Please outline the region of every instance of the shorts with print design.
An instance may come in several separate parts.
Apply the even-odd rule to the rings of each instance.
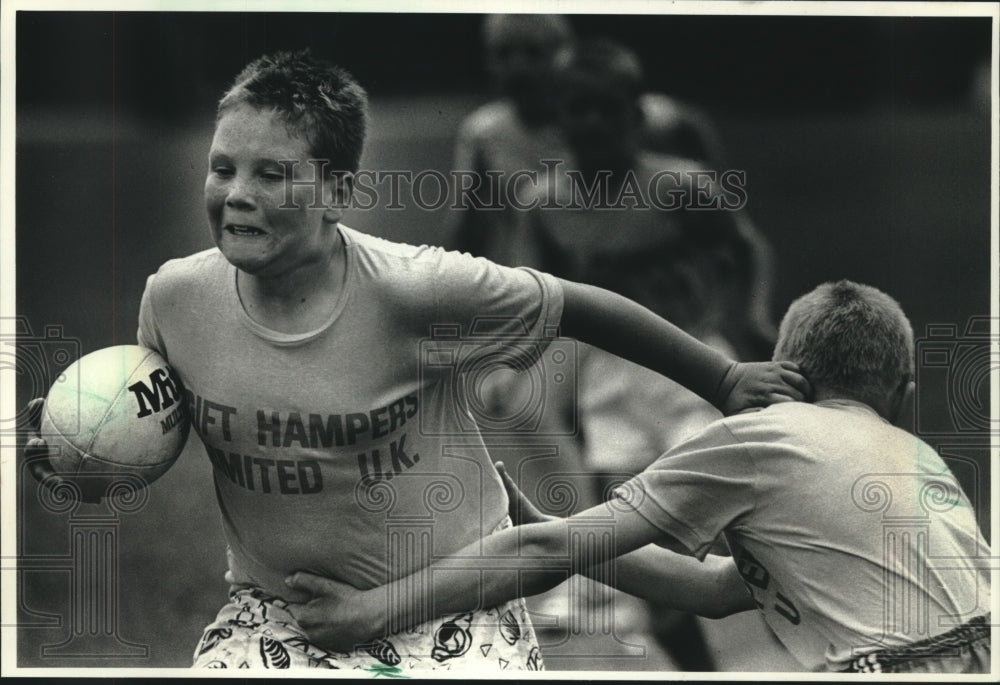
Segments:
[[[239,588],[231,592],[229,601],[205,630],[194,655],[193,668],[298,668],[359,669],[378,675],[390,675],[412,670],[491,669],[497,670],[544,670],[536,638],[523,599],[517,599],[489,609],[445,616],[358,647],[351,653],[331,652],[311,644],[287,608],[288,603],[257,588]],[[494,531],[510,527],[511,523],[508,516]]]
[[[286,602],[256,589],[241,589],[232,593],[229,603],[221,609],[214,622],[206,628],[194,656],[193,668],[261,668],[276,669],[297,668],[360,669],[376,675],[402,673],[412,670],[449,669],[542,670],[542,661],[523,600],[518,599],[490,609],[447,616],[360,646],[351,653],[330,652],[311,644],[288,611]]]

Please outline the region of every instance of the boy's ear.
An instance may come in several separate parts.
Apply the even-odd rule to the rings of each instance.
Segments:
[[[892,424],[907,431],[912,433],[915,427],[914,415],[915,409],[915,383],[912,376],[908,374],[900,382],[893,393],[889,417]]]
[[[353,191],[354,179],[354,174],[350,172],[339,172],[331,175],[327,182],[328,194],[324,219],[331,224],[339,221],[350,204]]]

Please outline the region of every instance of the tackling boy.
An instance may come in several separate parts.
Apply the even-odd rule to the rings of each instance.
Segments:
[[[792,303],[781,324],[774,359],[796,361],[814,385],[815,403],[786,403],[716,421],[619,488],[616,499],[566,519],[552,519],[506,530],[400,581],[412,591],[402,602],[393,585],[361,593],[323,581],[324,611],[338,619],[313,633],[314,640],[337,642],[379,632],[387,616],[400,625],[414,609],[449,614],[544,589],[580,571],[633,594],[713,618],[756,607],[785,646],[808,668],[820,663],[830,671],[919,673],[990,672],[990,554],[969,501],[941,458],[922,440],[890,424],[901,419],[913,389],[913,337],[909,322],[896,302],[875,288],[843,281],[824,284]],[[721,533],[729,544],[733,558],[708,555],[708,550]],[[291,608],[307,631],[312,629],[313,603]],[[293,582],[320,588],[321,580],[299,573]]]

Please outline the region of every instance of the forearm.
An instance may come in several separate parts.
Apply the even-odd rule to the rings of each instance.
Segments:
[[[590,573],[592,568],[659,538],[659,531],[637,514],[617,512],[603,504],[568,519],[555,519],[511,528],[489,536],[404,578],[366,592],[363,601],[364,624],[372,626],[373,634],[386,634],[425,622],[438,616],[491,607],[521,596],[534,595],[554,587],[574,573]]]
[[[383,635],[421,624],[438,616],[461,613],[497,605],[515,598],[539,593],[556,586],[569,576],[571,566],[568,551],[565,519],[510,528],[489,536],[410,575],[365,592],[361,602],[373,635]]]
[[[696,339],[644,307],[620,295],[592,286],[563,280],[564,310],[562,321],[562,334],[593,345],[658,372],[676,381],[719,408],[721,400],[720,393],[724,379],[734,363],[723,354]]]
[[[710,618],[719,618],[754,608],[751,596],[746,590],[731,558],[709,554],[704,561],[652,545],[647,546],[633,552],[592,568],[586,573],[588,577],[640,598],[660,605]]]

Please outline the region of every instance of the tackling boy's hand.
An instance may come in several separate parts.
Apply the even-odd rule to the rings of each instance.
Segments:
[[[547,521],[556,518],[545,514],[538,509],[519,489],[505,469],[503,462],[498,461],[494,464],[500,476],[509,499],[509,514],[515,526]]]
[[[63,478],[53,469],[49,457],[49,448],[45,439],[40,436],[42,411],[44,407],[45,398],[37,398],[30,401],[27,406],[27,426],[34,437],[29,438],[25,444],[23,452],[26,466],[29,472],[41,485],[61,494],[70,493],[76,493],[82,501],[90,503],[99,503],[101,498],[101,493],[88,491],[81,483]]]
[[[732,415],[751,408],[761,408],[778,402],[797,401],[806,401],[812,397],[812,389],[807,379],[800,373],[797,365],[790,361],[769,362],[733,363],[720,384],[715,405],[726,415]]]
[[[285,582],[290,588],[313,595],[312,599],[304,603],[289,603],[288,610],[295,619],[311,643],[328,650],[342,652],[350,652],[358,645],[384,634],[382,627],[388,608],[385,604],[386,593],[378,588],[371,591],[362,591],[342,582],[300,571],[287,578]]]

